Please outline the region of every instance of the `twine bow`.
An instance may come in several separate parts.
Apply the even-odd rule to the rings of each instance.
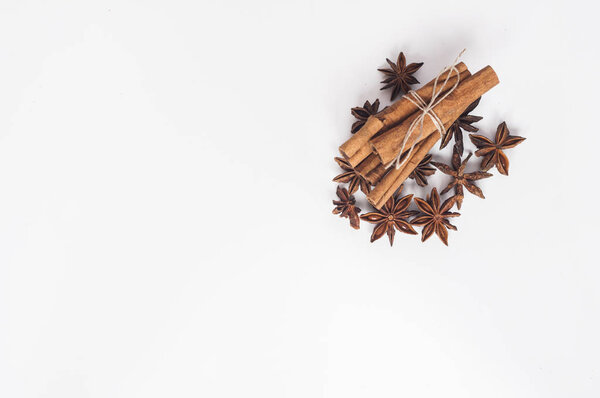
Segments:
[[[400,151],[396,158],[385,167],[388,168],[394,164],[396,169],[399,169],[409,158],[413,151],[416,144],[423,135],[423,128],[425,117],[428,115],[442,138],[445,132],[445,128],[442,121],[433,110],[436,106],[455,90],[460,81],[460,74],[456,66],[460,58],[467,49],[463,49],[456,58],[452,64],[443,68],[434,81],[431,100],[427,104],[416,91],[412,90],[402,96],[411,102],[421,110],[421,114],[411,123],[403,141]],[[407,142],[417,128],[419,125],[419,135],[414,141],[409,151],[402,161],[400,160]],[[456,81],[453,87],[446,92],[443,96],[439,97],[444,90],[453,73],[455,73],[457,77]],[[448,71],[449,72],[444,81],[438,88],[438,81],[443,74]]]

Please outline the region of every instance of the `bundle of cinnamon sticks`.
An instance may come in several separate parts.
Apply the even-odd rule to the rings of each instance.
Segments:
[[[362,128],[348,140],[339,147],[339,151],[352,167],[374,187],[366,198],[375,208],[380,209],[397,190],[441,137],[440,133],[431,116],[425,116],[416,134],[410,127],[416,119],[422,117],[423,111],[412,101],[405,96],[375,115],[369,117]],[[432,110],[446,129],[467,109],[467,107],[500,82],[492,67],[488,66],[471,75],[466,65],[461,62],[455,66],[455,70],[445,72],[435,79],[415,91],[428,104],[434,94],[434,87],[441,96],[447,94]],[[400,168],[396,168],[393,163],[399,159]]]

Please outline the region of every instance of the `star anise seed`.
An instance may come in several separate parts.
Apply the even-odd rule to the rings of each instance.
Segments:
[[[340,218],[341,217],[349,218],[351,226],[356,229],[359,229],[360,225],[360,220],[358,214],[360,213],[361,209],[355,206],[355,199],[346,189],[338,185],[336,193],[340,200],[334,200],[333,203],[336,206],[333,210],[333,214],[340,214]]]
[[[430,176],[435,173],[436,169],[430,166],[429,164],[431,160],[432,156],[431,154],[427,154],[423,159],[417,166],[409,176],[409,178],[414,179],[418,185],[422,187],[428,185],[426,177]]]
[[[387,232],[388,238],[391,246],[393,245],[394,237],[396,229],[405,233],[414,235],[418,234],[406,219],[418,213],[415,211],[408,211],[407,209],[412,201],[413,194],[402,197],[398,193],[389,199],[383,207],[379,210],[361,215],[361,219],[370,223],[376,224],[370,239],[371,243],[380,238]]]
[[[425,200],[418,198],[414,198],[416,203],[421,212],[411,222],[411,224],[423,226],[422,233],[422,242],[426,240],[435,232],[444,244],[448,246],[448,234],[447,229],[457,230],[446,218],[457,217],[461,214],[449,211],[454,205],[456,198],[452,197],[448,199],[440,206],[440,198],[435,187],[430,194]]]
[[[407,93],[411,90],[410,85],[419,83],[417,79],[411,74],[414,74],[423,64],[422,62],[418,63],[412,63],[407,66],[405,57],[402,51],[400,53],[396,63],[386,58],[387,63],[390,65],[391,69],[377,69],[387,75],[386,79],[380,82],[386,84],[380,89],[383,90],[392,87],[391,100],[392,101],[402,92]]]
[[[351,128],[351,133],[354,134],[362,128],[369,116],[374,115],[378,113],[378,109],[380,104],[379,99],[376,99],[372,105],[369,101],[366,101],[362,107],[355,107],[351,109],[351,113],[358,121],[354,122]]]
[[[355,193],[359,187],[366,194],[370,193],[371,187],[367,180],[363,177],[351,166],[349,162],[344,159],[337,157],[333,158],[344,171],[342,174],[340,174],[333,179],[334,182],[343,183],[349,183],[348,189],[350,194]]]
[[[470,132],[476,132],[480,129],[471,125],[474,123],[483,119],[479,116],[469,115],[469,113],[475,109],[479,103],[481,98],[469,105],[469,106],[447,130],[442,139],[440,146],[440,150],[446,147],[454,135],[455,144],[461,157],[463,154],[463,147],[464,149],[462,130]]]
[[[509,162],[508,157],[504,154],[503,150],[512,148],[524,141],[524,137],[510,135],[506,122],[502,122],[497,128],[495,139],[495,143],[483,135],[470,134],[470,138],[473,144],[479,148],[475,153],[476,156],[483,157],[481,164],[481,170],[487,171],[496,165],[498,172],[504,175],[508,175]]]
[[[460,211],[464,195],[463,186],[471,193],[481,198],[485,198],[481,189],[472,182],[480,179],[492,177],[491,173],[480,171],[469,173],[464,173],[467,163],[473,154],[471,153],[461,162],[461,158],[456,147],[455,146],[453,153],[451,164],[451,166],[437,162],[430,162],[437,168],[444,173],[453,177],[452,181],[442,190],[440,194],[444,194],[454,187],[457,207]]]

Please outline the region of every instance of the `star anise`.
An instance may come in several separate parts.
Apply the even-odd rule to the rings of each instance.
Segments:
[[[453,180],[441,192],[442,196],[444,194],[454,187],[457,207],[460,210],[464,196],[463,186],[471,193],[481,198],[485,198],[481,189],[472,182],[484,178],[492,177],[491,173],[480,171],[469,173],[464,173],[467,163],[472,155],[471,153],[461,162],[461,158],[456,147],[455,146],[453,153],[451,164],[451,166],[437,162],[432,162],[432,164],[444,173],[453,177]]]
[[[355,206],[355,199],[346,189],[338,185],[336,193],[340,200],[334,200],[333,203],[336,206],[333,210],[333,214],[340,214],[340,218],[341,217],[349,218],[351,226],[356,229],[359,229],[359,225],[360,221],[358,214],[362,210]]]
[[[416,72],[423,64],[422,62],[418,63],[412,63],[407,66],[404,54],[401,52],[398,57],[396,64],[389,59],[386,59],[387,63],[390,65],[391,69],[377,69],[387,75],[386,79],[380,82],[386,84],[380,89],[383,90],[392,87],[391,99],[392,101],[402,92],[407,93],[411,90],[410,85],[419,83],[417,79],[412,74]]]
[[[525,138],[518,136],[511,136],[505,122],[502,122],[497,128],[495,139],[495,143],[484,136],[480,135],[471,134],[470,138],[473,144],[479,148],[474,154],[479,157],[483,156],[481,164],[481,168],[483,171],[487,171],[495,166],[500,174],[508,175],[509,162],[508,158],[503,151],[505,149],[512,148],[521,143]]]
[[[351,133],[354,134],[364,125],[369,116],[377,114],[380,103],[378,99],[372,104],[367,100],[362,107],[355,107],[350,110],[352,114],[358,121],[354,122],[351,128]]]
[[[418,234],[406,219],[416,214],[417,212],[407,210],[411,202],[413,195],[408,195],[400,198],[398,193],[395,196],[391,197],[381,209],[359,216],[363,220],[376,225],[371,236],[371,243],[380,238],[387,232],[388,238],[391,246],[393,245],[394,237],[396,229],[407,234]]]
[[[421,211],[411,222],[411,224],[423,226],[422,235],[422,241],[426,240],[435,232],[444,244],[448,246],[448,234],[447,229],[457,230],[446,218],[457,217],[461,214],[448,211],[454,206],[456,198],[452,197],[448,199],[440,206],[440,198],[435,187],[430,194],[426,200],[419,198],[415,198],[415,202]]]
[[[370,192],[371,188],[370,184],[351,166],[349,162],[344,159],[337,157],[334,158],[338,165],[345,171],[341,174],[340,174],[333,179],[334,182],[343,183],[349,183],[348,189],[350,194],[352,194],[356,192],[359,186],[364,193],[367,194]]]
[[[461,157],[463,154],[463,139],[462,130],[470,132],[476,132],[480,129],[471,125],[474,123],[479,121],[483,118],[479,116],[469,115],[469,113],[475,109],[479,103],[481,98],[469,105],[469,106],[449,128],[444,135],[441,142],[440,149],[445,148],[454,135],[455,144]]]
[[[418,185],[422,187],[428,185],[426,177],[431,175],[435,173],[435,168],[431,167],[429,164],[431,160],[432,156],[431,154],[427,154],[423,159],[417,166],[409,176],[409,178],[414,179]]]

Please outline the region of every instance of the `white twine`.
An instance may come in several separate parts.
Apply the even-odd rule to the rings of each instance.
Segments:
[[[434,82],[431,99],[428,105],[413,89],[402,97],[410,101],[423,112],[411,123],[404,139],[398,156],[385,167],[388,168],[395,163],[395,168],[398,169],[408,160],[413,151],[416,144],[423,135],[423,128],[425,117],[428,115],[442,138],[445,132],[445,128],[442,121],[433,110],[436,106],[455,90],[459,83],[460,79],[460,74],[456,66],[460,58],[467,49],[463,49],[456,58],[453,64],[445,67],[437,76]],[[417,128],[419,124],[419,134],[412,144],[410,149],[402,161],[400,161],[403,152],[407,142]],[[438,99],[438,97],[444,90],[450,78],[453,73],[456,73],[457,78],[454,86]],[[438,89],[437,85],[439,79],[446,71],[450,71],[443,83]]]

